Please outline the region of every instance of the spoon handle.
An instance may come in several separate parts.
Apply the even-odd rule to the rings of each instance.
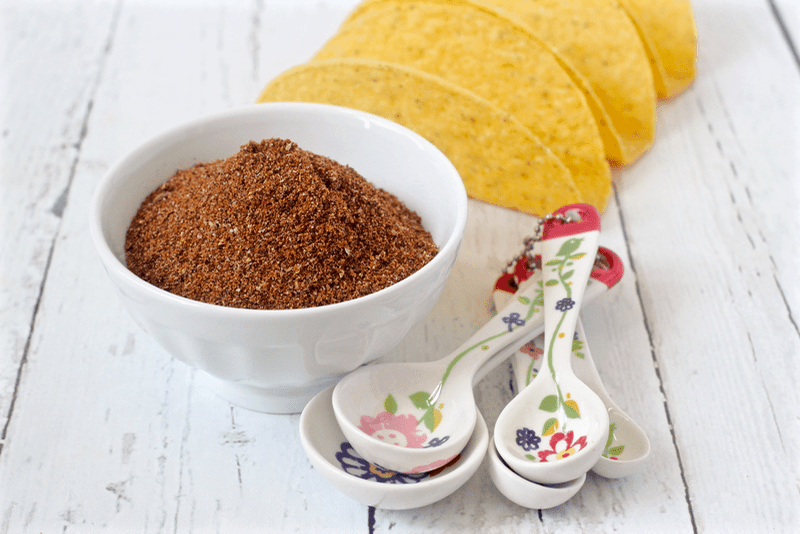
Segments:
[[[531,334],[544,322],[546,332],[548,321],[544,306],[549,282],[537,281],[516,294],[507,305],[445,360],[450,360],[445,372],[431,398],[435,399],[438,393],[453,373],[473,382],[477,372],[490,360],[504,349]],[[600,224],[599,214],[593,206],[586,204],[576,204],[562,208],[546,221],[543,230],[542,249],[557,247],[553,254],[560,254],[563,248],[567,255],[565,261],[580,267],[580,271],[574,279],[582,282],[576,286],[575,299],[581,299],[595,263]],[[561,274],[569,298],[573,293],[566,273],[562,269]],[[571,326],[564,325],[574,331],[577,311],[577,306],[574,314],[570,314]],[[576,219],[566,223],[567,214]],[[585,238],[587,244],[579,246]],[[580,248],[570,248],[576,243]],[[616,281],[606,280],[610,285]]]
[[[545,223],[543,231],[542,254],[544,285],[543,289],[545,321],[546,359],[551,374],[555,380],[557,368],[571,369],[569,357],[580,307],[597,251],[600,226],[600,215],[592,205],[578,204],[561,208]]]
[[[541,329],[544,320],[543,309],[543,289],[541,280],[530,284],[526,289],[515,294],[507,305],[444,360],[450,361],[436,389],[441,389],[447,380],[458,375],[473,381],[476,373],[481,368],[500,351]]]
[[[506,360],[512,355],[518,352],[519,348],[517,343],[508,345],[482,364],[480,368],[476,373],[473,380],[474,385],[480,382],[493,370],[502,362]],[[590,302],[604,294],[611,288],[594,278],[588,282],[584,297],[584,302]],[[540,336],[544,331],[543,313],[538,313],[532,320],[536,323],[531,325],[531,329],[526,339],[532,340]],[[496,290],[494,298],[497,308],[500,309],[514,296],[505,290]],[[527,287],[532,283],[541,283],[541,271],[536,271],[526,282],[525,287]]]
[[[576,326],[576,340],[579,340],[581,348],[576,355],[577,357],[572,359],[572,365],[575,375],[595,392],[609,408],[613,407],[618,408],[609,395],[603,383],[595,365],[580,319],[578,319]]]

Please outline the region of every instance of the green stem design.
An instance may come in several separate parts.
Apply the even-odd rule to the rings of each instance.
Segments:
[[[435,388],[433,393],[428,395],[427,404],[427,408],[424,414],[417,422],[417,426],[428,419],[429,415],[434,409],[435,400],[431,398],[437,393],[434,392],[441,390],[455,365],[468,353],[490,341],[509,333],[509,331],[503,331],[502,333],[496,334],[474,344],[466,349],[455,357],[448,366],[443,376]]]
[[[564,311],[562,314],[548,349],[548,366],[552,378],[556,386],[558,402],[559,406],[563,408],[565,404],[560,386],[557,379],[553,363],[553,347],[558,333],[568,312]],[[565,419],[564,427],[566,428],[566,417]]]
[[[531,362],[528,367],[528,369],[526,375],[526,381],[525,385],[528,386],[530,383],[532,379],[532,374],[535,362],[535,358],[531,358]]]
[[[509,333],[511,331],[503,331],[503,332],[489,337],[471,346],[456,356],[448,366],[442,378],[439,383],[443,387],[452,370],[455,366],[462,358],[464,356],[475,349],[485,344],[490,341]]]
[[[532,300],[532,304],[526,317],[526,321],[530,319],[536,311],[535,306],[544,307],[543,292],[543,280],[537,282],[539,287],[536,296]],[[525,385],[529,385],[532,379],[532,374],[535,362],[535,358],[532,358],[527,370]]]
[[[464,356],[489,342],[513,331],[515,329],[512,325],[512,330],[506,330],[488,337],[470,346],[453,358],[434,390],[433,394],[416,393],[412,395],[412,399],[419,408],[426,411],[418,421],[417,425],[430,419],[429,415],[434,409],[435,399],[431,398],[442,389],[449,376],[456,365]],[[525,322],[527,323],[536,311],[535,306],[544,304],[537,294],[537,298],[532,299],[526,314]],[[426,395],[428,400],[424,401],[422,399],[414,400],[417,395]],[[517,325],[516,328],[518,328],[525,325]]]
[[[565,290],[567,299],[571,299],[572,293],[571,287],[566,280],[571,277],[573,271],[568,271],[565,277],[564,269],[569,261],[580,258],[586,254],[575,253],[575,247],[565,253],[562,251],[566,247],[566,243],[556,256],[563,256],[563,259],[559,261],[550,261],[545,265],[554,267],[557,273],[558,281]],[[565,319],[570,310],[565,310],[562,313],[553,335],[548,346],[547,357],[547,361],[549,370],[556,387],[558,406],[563,414],[566,414],[566,404],[564,400],[563,394],[557,379],[553,361],[553,354],[554,346],[560,332]],[[566,429],[568,417],[564,416],[564,429]]]
[[[495,339],[511,332],[513,329],[511,330],[505,330],[498,334],[496,334],[476,343],[463,351],[454,358],[448,366],[439,384],[443,386],[452,370],[455,366],[462,358],[464,356],[475,349]],[[541,305],[537,299],[532,299],[526,317],[526,322],[531,318],[534,312],[534,308],[537,304]],[[522,326],[518,326],[515,328],[519,328]]]

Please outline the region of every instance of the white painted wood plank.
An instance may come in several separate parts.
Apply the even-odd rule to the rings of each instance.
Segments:
[[[775,6],[781,21],[786,30],[789,34],[796,50],[800,43],[800,3],[795,0],[771,0],[771,3]]]
[[[798,488],[798,365],[800,338],[796,324],[800,302],[795,277],[798,270],[797,239],[800,222],[796,209],[800,187],[797,162],[800,116],[800,76],[766,2],[695,2],[699,39],[698,80],[688,93],[660,108],[657,140],[652,151],[622,179],[619,196],[648,323],[687,484],[695,523],[699,531],[790,531],[800,526]]]
[[[20,3],[0,2],[0,111],[0,260],[0,434],[5,426],[8,413],[12,405],[17,378],[24,356],[31,326],[54,239],[59,227],[65,199],[64,193],[72,177],[75,160],[84,134],[83,128],[94,91],[113,17],[113,6],[108,4],[67,3],[23,7]]]
[[[127,3],[122,12],[101,87],[97,93],[41,307],[29,359],[6,449],[0,457],[0,488],[3,532],[67,530],[162,531],[223,530],[241,532],[264,530],[366,530],[369,510],[335,493],[318,489],[322,482],[302,453],[297,435],[297,417],[278,417],[239,411],[194,385],[192,371],[171,359],[128,319],[97,262],[87,230],[86,212],[93,188],[110,163],[145,137],[177,122],[214,110],[229,107],[251,81],[252,47],[248,39],[256,5],[221,3],[206,9],[162,7]],[[245,85],[230,84],[227,77],[246,80]]]
[[[603,243],[635,264],[614,294],[584,310],[584,323],[609,393],[649,432],[654,456],[643,473],[614,483],[592,476],[575,500],[541,514],[510,505],[493,487],[484,468],[457,493],[432,507],[408,512],[374,511],[374,529],[405,532],[444,531],[732,531],[789,530],[797,524],[797,394],[798,316],[796,219],[770,216],[775,203],[785,215],[797,204],[796,143],[798,75],[765,2],[696,0],[701,41],[700,79],[689,92],[661,107],[656,147],[638,164],[621,172],[618,198],[604,216]],[[353,2],[172,2],[126,2],[94,105],[69,198],[6,445],[0,456],[0,532],[77,531],[369,531],[370,510],[339,495],[309,466],[299,446],[296,417],[265,416],[230,407],[195,384],[192,371],[167,356],[125,315],[96,261],[86,228],[85,210],[94,185],[111,162],[148,135],[199,114],[253,101],[262,85],[281,70],[307,59],[344,17]],[[448,352],[488,318],[489,295],[494,278],[526,232],[520,227],[525,216],[473,202],[470,226],[456,269],[435,311],[388,358],[418,359]],[[510,395],[508,370],[501,366],[478,387],[477,400],[491,426]],[[727,403],[742,408],[742,420],[719,409]],[[757,443],[761,448],[740,450],[741,443]],[[742,460],[742,472],[732,470],[733,461]],[[712,316],[705,331],[696,325]]]

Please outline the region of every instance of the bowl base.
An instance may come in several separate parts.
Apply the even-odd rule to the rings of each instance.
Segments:
[[[197,381],[201,386],[211,390],[220,397],[240,407],[258,412],[274,414],[299,414],[308,402],[319,392],[336,383],[337,378],[321,381],[305,388],[287,387],[264,388],[237,383],[220,379],[202,371],[197,371]]]

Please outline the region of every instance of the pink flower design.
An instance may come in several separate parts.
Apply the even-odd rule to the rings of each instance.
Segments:
[[[375,438],[397,446],[411,448],[421,448],[428,436],[417,429],[418,421],[413,415],[395,415],[387,411],[379,413],[377,417],[361,416],[359,429]]]
[[[538,452],[540,462],[546,462],[549,460],[557,460],[565,458],[575,454],[587,446],[587,437],[583,436],[574,442],[574,431],[567,432],[557,432],[552,435],[549,442],[550,450],[543,450]]]
[[[445,459],[437,461],[427,465],[415,467],[411,472],[412,474],[421,473],[432,471],[445,467],[459,457],[460,455],[455,455],[455,456]]]
[[[535,360],[540,358],[543,354],[543,349],[536,346],[532,340],[520,348],[520,352],[528,355]]]

